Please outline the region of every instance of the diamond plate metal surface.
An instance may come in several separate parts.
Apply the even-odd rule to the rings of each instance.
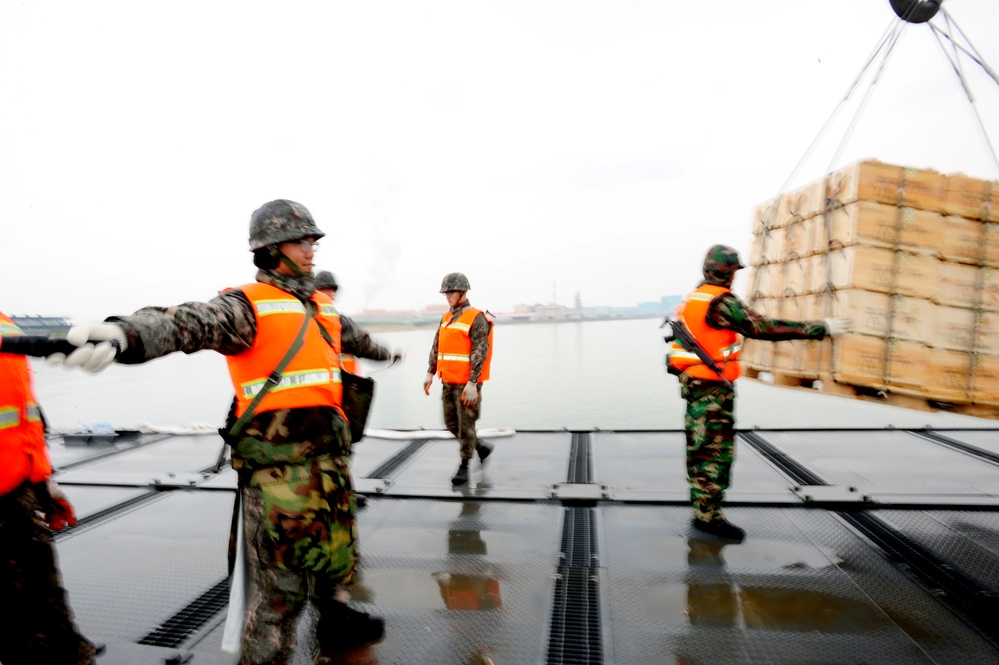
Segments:
[[[808,468],[829,484],[856,487],[863,493],[936,494],[999,494],[999,467],[902,431],[836,432],[827,431],[805,432],[760,431],[765,439]]]
[[[95,461],[91,464],[67,470],[59,476],[61,482],[84,482],[114,484],[149,484],[156,478],[164,478],[169,473],[184,475],[195,473],[215,465],[222,442],[221,438],[217,435],[172,436],[162,441],[125,450],[118,454]]]
[[[926,548],[933,554],[946,561],[953,568],[959,570],[980,582],[982,593],[999,594],[999,561],[996,557],[999,552],[999,514],[991,512],[950,511],[878,510],[877,516]]]
[[[136,498],[149,494],[150,490],[143,488],[116,488],[93,486],[61,485],[62,490],[67,496],[76,513],[78,519],[85,519],[97,513]]]
[[[513,437],[494,440],[495,448],[483,467],[476,457],[470,464],[470,479],[473,486],[488,485],[495,494],[506,496],[516,494],[522,498],[545,499],[552,486],[565,480],[571,440],[571,433],[532,433],[518,433]],[[391,492],[406,493],[451,494],[450,479],[459,464],[458,442],[453,440],[430,440],[408,464],[394,474]]]
[[[689,526],[689,510],[669,507],[606,507],[603,522],[607,547],[603,560],[608,576],[614,662],[628,663],[806,663],[859,662],[896,663],[947,662],[928,652],[931,647],[943,659],[966,653],[970,662],[986,662],[995,657],[965,625],[957,625],[950,614],[876,555],[861,540],[824,511],[774,508],[729,508],[728,517],[747,530],[747,540],[737,545],[700,537]]]
[[[933,432],[954,440],[981,448],[984,450],[994,453],[999,454],[999,433],[995,430],[933,430]]]
[[[102,523],[96,528],[71,533],[57,543],[61,568],[71,604],[83,633],[94,639],[136,642],[227,575],[226,551],[234,497],[229,492],[173,491],[156,500]]]

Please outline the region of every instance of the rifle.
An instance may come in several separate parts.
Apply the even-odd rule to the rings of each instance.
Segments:
[[[0,336],[0,353],[5,353],[44,358],[59,352],[68,355],[79,348],[66,340],[61,338],[54,339],[42,336],[19,335]],[[121,350],[117,339],[108,340],[116,350],[116,359]],[[97,344],[104,340],[91,342]]]
[[[733,384],[722,375],[723,369],[718,364],[696,340],[681,320],[666,316],[660,328],[670,325],[671,333],[663,338],[666,343],[678,342],[685,349],[692,352],[710,369],[716,373],[721,381],[730,389],[734,389]]]

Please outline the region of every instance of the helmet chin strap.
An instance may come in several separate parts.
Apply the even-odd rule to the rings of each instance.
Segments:
[[[302,278],[313,278],[313,272],[303,272],[295,263],[276,247],[271,248],[271,255],[279,259],[279,261],[289,268],[295,276]]]

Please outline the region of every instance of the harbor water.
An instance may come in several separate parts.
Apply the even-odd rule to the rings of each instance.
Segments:
[[[624,320],[520,324],[496,327],[491,378],[484,386],[481,427],[525,429],[682,429],[684,404],[675,378],[664,372],[665,345],[657,318]],[[223,422],[233,395],[224,356],[204,350],[191,355],[175,354],[140,365],[114,365],[99,375],[49,366],[42,360],[33,361],[37,393],[50,426],[62,429],[106,423],[118,428],[153,427],[219,427]],[[774,387],[751,379],[737,383],[737,425],[742,428],[945,427],[992,426],[995,422],[942,412],[924,412],[823,394],[813,390]],[[429,397],[421,389],[435,330],[431,328],[371,334],[381,344],[406,351],[406,360],[393,366],[362,360],[362,373],[376,380],[375,398],[368,427],[391,429],[441,429],[440,384],[436,380]]]

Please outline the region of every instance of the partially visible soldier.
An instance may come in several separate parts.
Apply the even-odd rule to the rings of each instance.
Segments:
[[[98,648],[78,632],[61,580],[50,529],[57,531],[77,523],[73,508],[51,476],[52,470],[47,451],[41,413],[34,391],[30,366],[24,357],[2,352],[0,347],[0,595],[5,611],[0,626],[0,662],[9,665],[89,665]],[[0,313],[0,335],[24,335],[6,315]]]
[[[493,323],[483,312],[471,306],[466,295],[471,286],[463,273],[450,273],[443,278],[440,292],[445,294],[450,310],[443,316],[430,353],[428,371],[424,381],[424,391],[428,396],[435,374],[442,379],[442,399],[444,419],[448,429],[459,441],[460,465],[452,479],[453,487],[468,483],[468,465],[474,453],[478,455],[480,463],[484,463],[492,451],[492,445],[477,438],[475,424],[481,414],[481,391],[483,382],[488,380],[493,346]]]
[[[356,530],[352,477],[349,472],[350,430],[341,406],[340,352],[389,361],[394,353],[374,342],[348,318],[339,318],[328,296],[316,292],[312,274],[314,253],[324,235],[304,205],[277,199],[262,206],[250,218],[249,244],[258,270],[255,282],[224,291],[207,303],[193,302],[173,307],[146,307],[129,316],[110,317],[103,323],[71,328],[66,340],[81,347],[60,362],[96,373],[116,359],[109,342],[90,343],[86,340],[118,340],[121,348],[119,363],[138,364],[178,351],[191,353],[208,348],[226,355],[237,400],[236,436],[230,436],[233,468],[237,470],[244,528],[247,538],[248,593],[240,659],[241,664],[289,664],[295,647],[296,622],[310,596],[318,609],[317,640],[322,651],[336,651],[378,641],[384,634],[384,621],[347,606],[345,588],[354,579]]]
[[[314,281],[317,292],[326,294],[334,303],[338,289],[338,284],[333,274],[328,271],[321,271],[316,274]],[[356,359],[353,355],[345,353],[341,353],[340,357],[343,370],[359,376],[359,367]]]
[[[668,359],[668,370],[679,377],[682,397],[687,401],[685,420],[687,473],[694,513],[693,528],[733,542],[742,542],[745,532],[727,520],[722,511],[724,496],[731,480],[731,469],[734,459],[734,409],[735,391],[732,384],[740,375],[739,350],[742,337],[773,341],[800,339],[820,339],[849,332],[850,320],[841,316],[821,321],[802,322],[765,318],[745,305],[730,289],[737,270],[744,268],[735,249],[722,245],[714,245],[707,253],[703,266],[703,281],[677,309],[677,315],[699,344],[715,361],[721,370],[721,376],[678,342],[674,340]]]

